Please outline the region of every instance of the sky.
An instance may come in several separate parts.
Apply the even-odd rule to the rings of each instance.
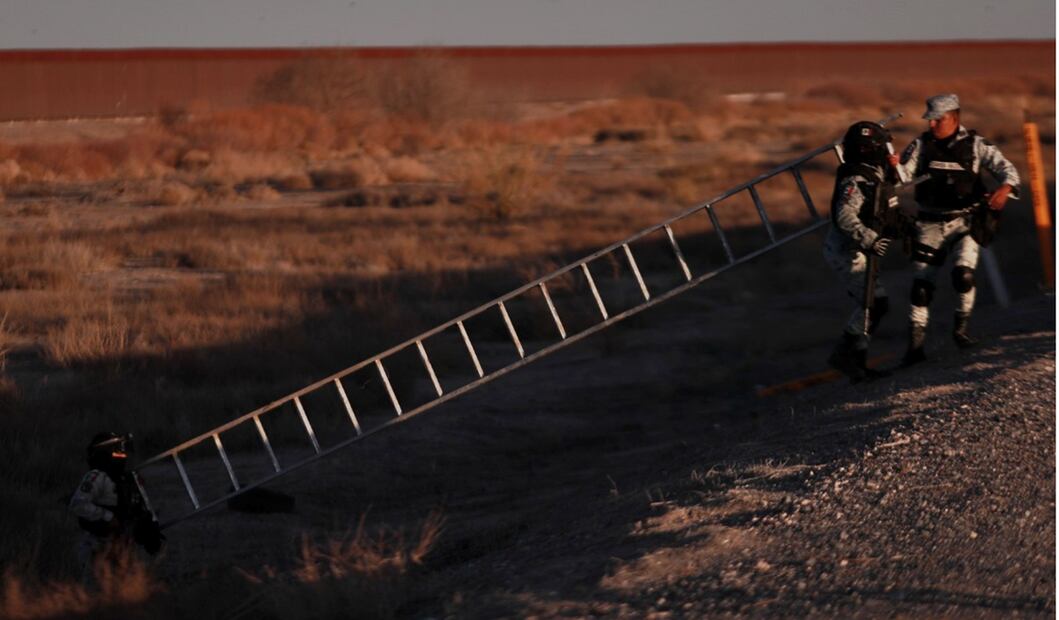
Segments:
[[[220,47],[383,46],[610,45],[688,43],[1006,39],[1055,39],[1055,0],[0,0],[0,49],[170,47]]]

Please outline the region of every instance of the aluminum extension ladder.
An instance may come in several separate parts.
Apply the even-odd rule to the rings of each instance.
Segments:
[[[163,528],[187,519],[320,459],[366,437],[413,417],[677,295],[715,276],[823,227],[828,220],[821,217],[814,205],[800,169],[808,161],[831,150],[842,161],[841,144],[835,142],[816,149],[654,226],[650,227],[482,305],[428,331],[178,445],[137,465],[137,473],[171,460],[186,494],[188,510],[176,515],[159,514]],[[784,237],[777,237],[756,186],[785,173],[791,175],[810,217],[810,224]],[[745,192],[749,194],[768,240],[766,245],[737,257],[715,213],[717,203]],[[453,327],[457,328],[478,378],[448,392],[443,389],[423,343],[426,339]],[[538,290],[545,300],[559,338],[556,342],[530,354],[526,353],[506,304],[532,289]],[[726,264],[701,274],[693,274],[673,230],[674,224],[702,213],[706,214],[723,248]],[[588,267],[589,262],[613,253],[621,253],[636,281],[642,302],[614,315],[607,308]],[[549,292],[549,283],[565,274],[579,270],[587,283],[599,313],[597,323],[574,333],[568,332]],[[485,372],[465,324],[469,319],[490,311],[499,312],[518,354],[518,360],[491,372]],[[653,293],[648,287],[630,246],[632,242],[663,230],[684,282],[664,292]],[[414,347],[431,381],[436,397],[409,410],[403,408],[387,373],[385,362],[395,354]],[[392,407],[392,417],[376,426],[363,425],[349,398],[343,379],[355,372],[372,367],[385,389]],[[262,415],[291,404],[312,447],[311,455],[288,464],[281,461],[262,422]],[[340,400],[352,429],[351,436],[331,446],[322,448],[302,400],[319,391],[333,391]],[[191,481],[182,453],[211,442],[231,484],[220,497],[201,499]],[[252,426],[272,467],[250,479],[238,475],[220,434],[242,426]],[[152,504],[144,481],[140,489],[148,505]]]

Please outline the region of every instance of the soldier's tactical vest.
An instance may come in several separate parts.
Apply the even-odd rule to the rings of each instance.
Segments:
[[[867,180],[856,181],[856,186],[865,198],[858,214],[859,219],[868,227],[879,232],[883,223],[880,217],[887,210],[889,206],[896,205],[896,195],[891,183],[884,182],[879,170],[872,166],[859,163],[844,163],[838,168],[831,204],[831,215],[832,223],[837,224],[838,204],[842,197],[839,193],[841,183],[848,177],[855,175],[860,176]]]
[[[925,132],[920,138],[922,146],[920,158],[919,170],[929,175],[929,179],[917,185],[915,191],[915,200],[922,207],[935,210],[957,210],[972,206],[984,196],[985,190],[980,174],[974,171],[974,153],[975,133],[972,129],[965,138],[952,142],[936,140],[930,132]]]

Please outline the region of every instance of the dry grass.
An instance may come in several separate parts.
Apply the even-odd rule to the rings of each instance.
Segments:
[[[0,145],[0,182],[8,201],[0,207],[0,351],[19,346],[19,363],[8,363],[0,391],[0,466],[5,472],[0,564],[26,574],[62,577],[69,568],[71,525],[56,514],[53,499],[76,484],[79,463],[52,455],[80,453],[85,438],[102,426],[134,431],[149,454],[379,351],[571,260],[646,227],[810,147],[836,136],[856,116],[874,117],[886,106],[859,90],[818,83],[814,92],[781,103],[692,105],[660,79],[650,97],[583,103],[521,119],[463,118],[454,110],[433,118],[412,112],[392,117],[373,107],[327,111],[328,103],[173,111],[162,120],[131,129],[125,141]],[[285,592],[269,608],[294,614],[313,589],[334,587],[340,603],[346,575],[372,573],[361,561],[406,572],[417,565],[419,539],[382,547],[358,533],[341,541],[305,546],[300,573],[279,571],[259,578]],[[990,136],[1021,121],[1015,94],[980,111],[978,128]],[[617,129],[650,129],[653,141],[592,143],[597,131]],[[378,198],[357,208],[324,207],[333,196],[320,190],[357,192]],[[814,195],[830,192],[830,163],[806,176]],[[391,183],[410,184],[437,197],[430,203],[390,199],[413,191]],[[753,208],[742,214],[719,213],[726,226],[757,225]],[[1055,116],[1052,95],[1025,95],[1045,117]],[[790,264],[779,270],[793,287],[812,265]],[[16,583],[21,601],[35,600],[24,580]],[[923,92],[895,94],[920,106]],[[23,536],[26,523],[39,524],[39,537]],[[1021,165],[1018,143],[1004,149]],[[247,198],[274,208],[248,209]],[[1040,83],[1027,79],[1024,90],[1042,90]],[[794,219],[782,210],[773,221]],[[928,95],[939,85],[922,85]]]
[[[78,583],[57,581],[38,585],[29,584],[9,572],[3,576],[3,597],[0,601],[0,617],[23,620],[46,618],[86,616],[109,616],[129,613],[131,609],[143,604],[154,594],[160,591],[160,586],[151,579],[147,566],[137,557],[135,550],[117,545],[99,556],[94,569],[95,586],[90,588]]]
[[[61,580],[32,584],[9,572],[4,575],[0,603],[0,617],[21,620],[66,617],[101,617],[124,616],[162,618],[183,618],[195,608],[228,609],[226,617],[276,617],[293,619],[331,617],[388,618],[405,602],[409,571],[420,565],[437,541],[443,522],[439,513],[431,513],[410,538],[403,530],[367,531],[363,517],[352,533],[317,544],[303,536],[293,568],[283,570],[267,567],[254,574],[243,571],[241,580],[220,591],[198,591],[197,586],[166,591],[133,549],[118,544],[100,555],[94,567],[94,586]]]

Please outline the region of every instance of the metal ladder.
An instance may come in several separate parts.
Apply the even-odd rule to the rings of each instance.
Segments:
[[[389,349],[180,444],[136,466],[137,474],[171,461],[185,491],[188,509],[179,515],[159,515],[163,527],[183,521],[337,451],[353,443],[420,414],[681,293],[717,275],[821,228],[829,221],[817,212],[800,169],[809,160],[832,150],[842,162],[841,145],[836,142],[818,148],[731,189],[676,216],[637,233],[495,299]],[[790,174],[810,217],[810,225],[778,238],[756,187],[763,182],[784,174]],[[701,274],[693,274],[675,235],[673,225],[704,212],[723,247],[725,264]],[[764,246],[737,256],[715,213],[715,206],[727,199],[744,193],[749,195],[768,241]],[[598,310],[598,322],[573,334],[567,330],[549,291],[549,283],[566,274],[579,272],[584,276]],[[458,331],[477,377],[456,389],[444,391],[423,341],[455,326]],[[536,289],[545,300],[559,340],[528,355],[507,307],[517,297]],[[623,311],[613,314],[607,307],[588,266],[590,262],[613,253],[623,257],[636,282],[642,301]],[[485,371],[465,323],[472,318],[488,312],[498,312],[518,354],[518,360],[491,372]],[[670,246],[683,282],[667,291],[651,292],[631,248],[633,242],[661,231]],[[414,347],[430,379],[435,398],[405,411],[387,373],[386,361],[396,354]],[[384,386],[393,410],[390,419],[373,426],[365,425],[352,405],[343,379],[371,367]],[[282,463],[262,422],[263,414],[291,405],[313,449],[310,455],[288,464]],[[323,449],[303,401],[312,394],[330,390],[340,400],[353,435]],[[201,499],[188,475],[187,462],[181,457],[194,447],[212,444],[231,485],[220,497]],[[251,477],[238,475],[220,434],[240,427],[253,427],[271,467],[264,473]],[[141,482],[140,489],[150,506],[146,484]]]

